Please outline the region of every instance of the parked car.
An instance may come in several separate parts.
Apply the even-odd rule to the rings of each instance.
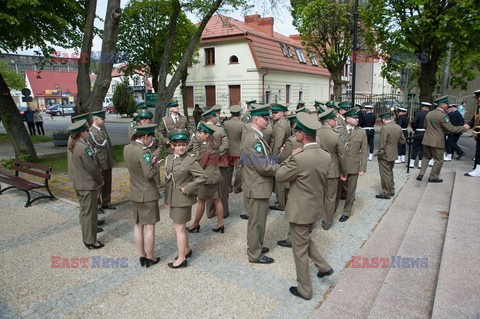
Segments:
[[[110,114],[112,113],[116,113],[116,110],[114,106],[112,105],[114,104],[111,105],[106,108],[106,112]]]
[[[27,107],[19,106],[21,107],[18,107],[19,112],[22,117],[23,121],[26,121],[25,111],[27,110]]]
[[[50,107],[46,110],[46,113],[52,115],[60,116],[65,115],[70,115],[74,114],[74,110],[73,105],[63,104],[58,104]]]

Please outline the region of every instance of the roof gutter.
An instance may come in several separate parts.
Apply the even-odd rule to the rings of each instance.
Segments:
[[[266,101],[265,100],[265,76],[268,75],[269,71],[268,69],[265,69],[266,72],[265,73],[262,77],[262,99],[264,105]]]

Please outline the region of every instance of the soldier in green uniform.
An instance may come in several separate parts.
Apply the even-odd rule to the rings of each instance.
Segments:
[[[378,156],[379,170],[382,189],[382,193],[376,196],[376,198],[385,199],[389,199],[395,194],[393,168],[397,159],[399,147],[397,146],[407,142],[401,127],[392,121],[390,112],[379,115],[383,123],[380,133],[380,138],[379,149],[377,154]]]
[[[195,126],[196,128],[201,120],[201,115],[203,112],[202,108],[198,105],[200,104],[195,104],[194,110],[193,111],[193,115],[195,123]]]
[[[132,121],[133,122],[130,122],[128,130],[128,141],[130,144],[131,138],[132,134],[133,135],[135,126],[138,125],[139,119],[137,116],[135,116]],[[137,115],[143,111],[143,110],[147,110],[147,106],[144,101],[141,101],[136,104],[136,109]]]
[[[444,182],[439,177],[443,163],[443,152],[445,148],[445,139],[444,137],[446,132],[455,133],[461,133],[467,131],[471,127],[467,124],[460,126],[453,126],[450,122],[446,110],[448,106],[448,97],[445,96],[435,101],[438,107],[428,113],[425,118],[425,134],[422,143],[424,147],[424,151],[423,156],[425,160],[422,160],[421,172],[417,177],[418,182],[422,180],[428,166],[428,162],[433,158],[435,162],[431,170],[428,181],[437,183]]]
[[[178,252],[178,256],[172,263],[168,263],[169,267],[174,268],[187,267],[187,258],[192,255],[188,240],[188,235],[186,229],[186,223],[191,220],[191,215],[192,205],[196,203],[196,193],[202,185],[206,182],[208,178],[206,174],[199,164],[194,154],[188,154],[187,151],[189,135],[189,131],[182,129],[175,129],[170,132],[169,138],[173,150],[173,154],[168,155],[165,161],[165,179],[166,183],[165,190],[165,205],[170,211],[170,217],[174,223],[177,241]]]
[[[247,108],[246,112],[242,115],[241,120],[244,123],[250,123],[252,119],[250,113],[249,113],[253,106],[253,105],[257,104],[257,101],[255,100],[251,100],[246,102]]]
[[[231,117],[223,123],[227,136],[229,145],[228,150],[229,159],[228,178],[228,183],[230,192],[233,190],[234,193],[239,193],[242,191],[242,187],[241,174],[239,173],[240,153],[240,147],[243,127],[245,123],[242,123],[240,119],[241,109],[241,105],[232,105],[230,108]],[[232,180],[234,171],[235,173],[235,177],[232,190]]]
[[[167,110],[170,115],[163,117],[158,126],[157,136],[161,141],[162,143],[167,145],[167,150],[169,154],[173,152],[169,146],[170,142],[168,138],[169,132],[175,129],[185,129],[189,132],[189,123],[186,117],[179,114],[179,106],[177,101],[171,101],[167,106]]]
[[[346,121],[346,125],[340,128],[339,134],[340,133],[345,144],[345,149],[346,165],[345,169],[347,174],[347,181],[338,183],[336,207],[337,207],[339,202],[343,185],[345,185],[346,196],[345,199],[344,211],[342,215],[339,219],[340,222],[344,222],[349,219],[354,202],[358,179],[359,176],[364,176],[367,166],[368,151],[367,136],[365,130],[364,130],[358,126],[359,119],[355,109],[351,109],[344,113]]]
[[[346,102],[340,102],[338,106],[338,114],[336,118],[337,118],[337,128],[343,127],[346,125],[346,121],[345,114],[350,108],[350,104]]]
[[[337,198],[337,192],[339,180],[344,181],[347,179],[345,151],[344,143],[341,138],[340,134],[333,130],[336,124],[335,115],[332,109],[330,109],[320,114],[319,117],[322,123],[322,127],[317,131],[318,143],[322,149],[329,153],[331,157],[331,163],[329,172],[327,177],[327,181],[325,189],[325,194],[323,203],[324,215],[322,222],[323,229],[328,230],[331,226],[333,222],[333,217],[335,213],[335,206]]]
[[[92,145],[96,151],[97,157],[102,173],[104,184],[101,190],[100,198],[101,200],[101,209],[107,209],[114,210],[117,208],[111,204],[112,177],[113,159],[113,153],[111,141],[105,127],[105,111],[97,111],[91,113],[93,123],[90,129],[89,138]]]
[[[71,162],[69,166],[71,170],[73,184],[80,207],[80,220],[83,242],[88,249],[98,249],[104,246],[101,242],[97,241],[97,233],[98,211],[97,200],[99,189],[103,183],[103,179],[99,168],[95,162],[95,152],[91,146],[87,143],[88,129],[85,119],[81,119],[70,125],[68,129],[71,135],[71,139],[68,145],[68,151],[70,155]]]
[[[155,180],[158,174],[157,159],[153,157],[152,153],[148,147],[155,135],[156,124],[150,124],[135,127],[135,132],[132,137],[132,142],[125,146],[123,154],[124,158],[130,177],[130,198],[132,205],[135,226],[134,227],[134,232],[136,247],[140,257],[140,263],[148,268],[150,266],[158,263],[161,259],[154,256],[155,240],[155,225],[160,219],[158,200],[160,197]]]
[[[289,223],[292,244],[292,248],[297,277],[298,287],[290,286],[290,291],[293,295],[308,300],[313,296],[308,257],[311,258],[318,270],[317,276],[321,278],[333,274],[333,269],[320,254],[310,235],[316,222],[320,217],[323,210],[323,204],[324,192],[330,167],[331,156],[316,143],[316,132],[321,126],[315,115],[302,113],[297,115],[296,140],[303,144],[303,148],[297,148],[292,153],[280,166],[276,175],[277,181],[290,183],[290,193],[285,212],[285,218]]]

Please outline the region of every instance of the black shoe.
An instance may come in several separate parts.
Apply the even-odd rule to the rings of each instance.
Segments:
[[[141,266],[145,266],[146,260],[148,258],[144,257],[140,257],[139,259]]]
[[[290,243],[286,240],[281,240],[277,242],[277,245],[283,247],[290,248],[292,247],[291,243]]]
[[[174,266],[173,263],[168,263],[168,266],[171,268],[176,269],[184,267],[187,267],[188,262],[186,258],[182,263],[177,266]]]
[[[379,194],[379,195],[374,196],[379,199],[391,199],[391,196],[388,196],[383,194]]]
[[[320,272],[320,270],[317,274],[317,277],[322,278],[326,276],[329,276],[333,274],[334,272],[334,270],[332,269],[328,270],[330,271],[324,272]]]
[[[103,228],[99,227],[97,227],[97,233],[99,233],[103,232]]]
[[[418,175],[416,179],[418,181],[422,181],[423,177],[423,175]]]
[[[341,200],[345,200],[346,199],[346,195],[342,195],[340,198]]]
[[[464,153],[459,155],[458,155],[456,159],[456,160],[460,160],[462,158],[466,156],[466,154]]]
[[[212,229],[212,231],[217,232],[218,232],[224,233],[225,228],[223,224],[222,226],[221,226],[217,228]]]
[[[146,258],[145,261],[146,268],[150,268],[149,267],[156,264],[160,262],[160,258],[156,258],[156,260],[153,260]]]
[[[186,258],[190,258],[192,255],[192,249],[190,249],[189,254],[188,252],[185,256]],[[173,259],[175,260],[179,259],[178,258],[178,256]]]
[[[200,229],[200,225],[196,225],[198,226],[196,227],[192,229],[191,230],[188,226],[186,229],[189,233],[195,233],[193,232],[199,233]]]
[[[264,254],[270,251],[268,247],[262,247],[262,254]]]
[[[428,181],[428,182],[433,183],[442,183],[443,181],[442,179],[436,178],[437,179],[433,178],[429,178]]]
[[[348,220],[349,218],[349,216],[343,215],[339,218],[339,222],[344,222]]]
[[[255,261],[248,261],[251,263],[265,264],[269,264],[274,263],[274,259],[270,257],[264,256],[261,257],[261,258]]]
[[[99,206],[98,210],[98,214],[105,214],[105,211],[101,208]]]
[[[289,288],[290,293],[305,300],[309,300],[312,298],[307,298],[301,295],[298,291],[297,287],[295,287],[293,286]]]
[[[235,190],[234,192],[235,194],[243,192],[242,191],[242,189],[238,190]]]
[[[98,226],[100,226],[105,224],[105,220],[98,220],[97,223]]]
[[[241,214],[240,217],[241,218],[245,220],[248,220],[249,219],[248,215],[244,214]]]
[[[269,206],[270,210],[277,210],[282,211],[284,210],[275,206]]]
[[[84,244],[89,250],[94,249],[99,249],[103,247],[105,247],[103,246],[105,245],[100,242],[96,242],[100,245],[91,244],[87,244],[85,242]]]
[[[104,209],[114,210],[118,209],[114,206],[110,204],[106,205],[101,205],[103,206],[100,208]]]

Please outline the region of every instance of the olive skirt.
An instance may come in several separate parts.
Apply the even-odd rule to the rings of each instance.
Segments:
[[[143,225],[147,224],[152,225],[160,221],[160,216],[159,209],[158,200],[153,200],[155,201],[141,202],[132,201],[132,206],[134,217],[135,224],[143,224]]]
[[[217,184],[211,184],[205,185],[205,184],[200,187],[197,193],[197,198],[203,200],[210,200],[219,198],[219,193],[218,189],[220,185],[220,183],[215,183]]]
[[[170,207],[170,217],[175,224],[184,224],[191,220],[192,212],[192,206],[188,206],[184,207]]]

